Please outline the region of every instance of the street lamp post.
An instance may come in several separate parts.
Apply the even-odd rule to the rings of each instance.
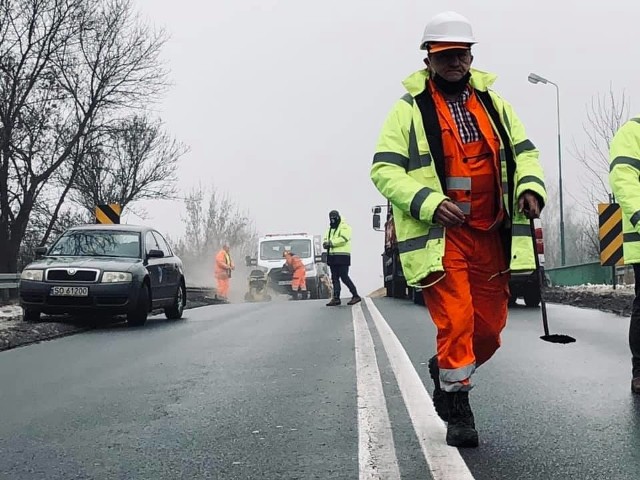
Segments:
[[[564,221],[563,210],[563,197],[562,174],[562,156],[560,122],[560,103],[559,88],[557,84],[532,72],[528,77],[528,81],[533,84],[541,83],[553,85],[556,89],[557,120],[558,156],[559,188],[560,229],[561,253],[561,265],[564,266],[566,262],[565,251]]]

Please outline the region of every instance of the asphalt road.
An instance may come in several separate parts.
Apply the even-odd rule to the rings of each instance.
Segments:
[[[636,479],[640,477],[640,401],[630,394],[626,319],[599,312],[552,305],[548,308],[552,333],[567,333],[579,339],[575,344],[558,345],[542,342],[538,309],[513,308],[501,350],[475,375],[476,385],[471,397],[481,441],[480,449],[459,451],[444,445],[444,425],[437,419],[426,393],[432,391],[425,364],[434,351],[434,330],[423,308],[404,301],[380,299],[373,306],[325,308],[322,301],[222,305],[186,311],[184,321],[150,320],[146,326],[132,329],[119,325],[0,353],[0,478],[5,479],[422,479]]]

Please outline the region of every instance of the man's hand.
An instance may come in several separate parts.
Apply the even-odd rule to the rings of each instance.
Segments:
[[[434,215],[434,221],[446,227],[453,227],[458,226],[464,223],[465,219],[464,213],[462,211],[456,204],[449,200],[444,200],[438,207]]]
[[[520,213],[524,213],[527,218],[532,219],[539,218],[540,214],[540,206],[537,195],[530,191],[526,191],[519,197],[518,204],[518,209]]]
[[[332,247],[332,245],[330,241],[326,241],[323,243],[323,247],[326,251],[327,250]]]

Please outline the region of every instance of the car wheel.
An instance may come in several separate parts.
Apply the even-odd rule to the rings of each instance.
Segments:
[[[41,317],[41,315],[40,311],[28,308],[24,308],[23,311],[23,320],[26,322],[36,322],[40,321]]]
[[[150,294],[148,285],[144,283],[141,288],[138,296],[138,300],[133,310],[130,311],[127,315],[127,323],[131,326],[143,326],[146,322],[149,311],[150,299]]]
[[[321,284],[320,280],[319,279],[314,283],[310,283],[308,293],[308,298],[313,299],[313,300],[321,298],[322,291]]]
[[[530,308],[537,308],[540,304],[541,299],[540,292],[536,290],[537,291],[531,291],[524,294],[524,301],[526,306]]]
[[[172,305],[164,309],[165,315],[167,319],[176,320],[182,318],[183,313],[186,300],[185,290],[182,282],[178,287],[178,288],[174,297],[174,300]]]
[[[413,296],[413,303],[420,306],[425,306],[425,303],[423,294],[422,290],[414,289],[413,290],[412,294]]]
[[[320,298],[326,299],[331,298],[331,296],[333,292],[333,287],[330,287],[331,283],[331,279],[327,276],[325,276],[322,280],[321,284],[320,285],[320,291],[321,293]]]

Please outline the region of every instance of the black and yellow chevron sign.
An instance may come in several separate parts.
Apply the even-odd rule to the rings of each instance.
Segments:
[[[119,204],[107,204],[96,206],[95,213],[96,223],[101,224],[119,224],[120,220],[121,208]]]
[[[602,266],[617,266],[624,265],[623,250],[622,214],[619,204],[614,203],[610,204],[598,204],[599,220],[600,261]]]

